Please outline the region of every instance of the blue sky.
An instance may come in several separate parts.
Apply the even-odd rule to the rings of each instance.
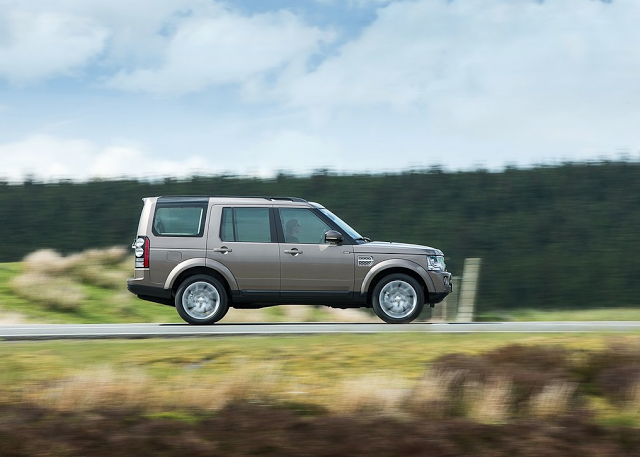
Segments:
[[[0,0],[0,179],[16,182],[29,175],[41,180],[173,176],[228,173],[269,177],[281,171],[302,174],[322,168],[343,172],[391,172],[437,165],[449,170],[517,166],[628,157],[638,159],[640,147],[640,4],[637,0],[317,0]]]

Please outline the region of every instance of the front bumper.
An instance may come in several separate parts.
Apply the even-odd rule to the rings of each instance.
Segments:
[[[429,296],[427,301],[431,304],[441,303],[453,290],[453,285],[451,273],[447,272],[433,271],[428,271],[433,282],[435,289],[432,291],[428,291]]]

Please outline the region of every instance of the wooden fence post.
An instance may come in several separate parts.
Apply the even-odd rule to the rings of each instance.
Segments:
[[[475,302],[479,275],[482,258],[465,258],[462,280],[460,286],[460,292],[456,322],[462,323],[467,322],[473,322],[475,310]]]

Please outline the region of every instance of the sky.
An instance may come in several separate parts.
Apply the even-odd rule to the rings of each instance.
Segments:
[[[447,170],[498,169],[560,163],[640,158],[640,0],[71,0],[0,0],[0,180],[19,183],[26,178],[39,180],[186,177],[193,175],[229,174],[269,178],[281,172],[302,175],[326,168],[339,173],[396,172],[437,166]]]

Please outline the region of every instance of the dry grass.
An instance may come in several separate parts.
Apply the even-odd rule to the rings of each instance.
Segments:
[[[133,407],[141,407],[150,402],[153,398],[157,389],[146,373],[140,369],[117,371],[111,366],[101,366],[93,369],[83,371],[45,386],[39,385],[27,386],[22,393],[23,401],[33,402],[46,408],[63,411],[81,411],[94,410],[121,405],[129,405]]]
[[[402,412],[407,401],[411,385],[408,380],[392,375],[371,375],[363,377],[343,380],[331,393],[331,402],[327,405],[328,409],[334,412],[353,414],[362,412],[373,413],[383,413],[389,415],[397,415]]]
[[[531,398],[529,407],[531,416],[545,418],[561,416],[565,414],[569,411],[569,407],[577,387],[576,383],[558,381],[545,386],[541,392]]]
[[[123,261],[127,253],[123,248],[116,247],[103,250],[91,250],[65,257],[52,250],[40,250],[30,254],[23,259],[23,273],[13,278],[10,284],[11,289],[16,295],[34,302],[46,309],[61,311],[70,311],[77,310],[82,304],[86,297],[80,283],[85,283],[100,287],[114,289],[121,289],[129,275],[130,265],[124,268]]]
[[[201,409],[217,411],[229,404],[238,401],[274,403],[286,395],[287,384],[282,377],[279,365],[272,363],[250,365],[240,362],[232,372],[223,378],[182,375],[165,380],[154,379],[145,369],[139,367],[132,369],[117,369],[109,365],[104,365],[80,371],[62,379],[44,384],[38,383],[24,386],[16,393],[2,395],[7,399],[12,398],[19,402],[26,402],[57,411],[88,411],[121,407],[126,409],[131,407],[151,412],[167,409]]]
[[[70,258],[66,259],[55,251],[48,249],[36,251],[26,256],[23,260],[23,265],[25,272],[38,273],[50,276],[58,276],[67,272],[69,268]]]
[[[11,325],[20,324],[24,322],[25,320],[24,316],[18,313],[12,312],[0,312],[0,325]]]
[[[220,411],[235,404],[251,404],[356,417],[381,416],[407,420],[447,421],[452,418],[464,418],[476,423],[504,424],[523,419],[555,421],[571,416],[596,417],[606,421],[624,419],[627,423],[640,425],[640,378],[635,377],[622,401],[597,388],[593,381],[599,373],[585,370],[594,368],[593,359],[613,359],[608,350],[595,351],[582,358],[568,358],[566,362],[579,364],[544,378],[530,377],[531,358],[526,366],[502,365],[518,352],[531,355],[530,349],[517,345],[492,350],[466,359],[442,356],[429,364],[420,378],[419,371],[408,374],[394,366],[352,370],[346,368],[334,376],[317,376],[308,369],[297,369],[306,363],[303,357],[292,363],[284,353],[275,353],[270,348],[257,358],[248,355],[223,359],[227,349],[221,348],[203,354],[198,351],[161,352],[152,358],[114,359],[99,365],[93,363],[101,358],[85,358],[81,368],[50,368],[51,374],[47,376],[38,375],[16,383],[8,372],[28,366],[39,372],[52,362],[44,357],[38,365],[28,357],[10,357],[6,364],[6,384],[0,386],[0,404],[29,404],[55,411],[95,411],[118,408],[125,410],[135,409],[145,413]],[[541,366],[557,359],[546,346],[535,346],[536,352],[545,356],[536,362]],[[619,359],[612,367],[602,366],[598,371],[627,366],[627,359]]]
[[[485,383],[466,383],[456,387],[459,378],[455,373],[427,372],[422,379],[412,381],[396,374],[382,373],[344,379],[327,388],[306,384],[305,379],[286,376],[278,362],[254,364],[239,361],[231,372],[224,375],[191,375],[187,373],[161,380],[154,378],[143,367],[120,369],[107,365],[84,369],[56,381],[28,384],[10,392],[2,392],[3,402],[27,403],[58,411],[96,411],[101,409],[134,408],[151,413],[168,410],[196,410],[219,411],[231,404],[244,402],[267,405],[306,404],[332,413],[352,415],[367,414],[402,418],[415,417],[438,419],[460,416],[482,423],[503,423],[512,418],[513,405],[512,384],[508,378],[494,378]],[[565,413],[575,387],[568,384],[549,385],[531,403],[531,415],[546,418]]]
[[[82,303],[85,297],[84,293],[80,286],[67,278],[49,276],[39,271],[28,271],[12,279],[10,287],[17,295],[34,302],[48,309],[63,311],[72,311],[78,308]]]
[[[454,407],[454,403],[451,399],[456,398],[459,385],[464,374],[459,370],[446,370],[432,369],[425,372],[422,377],[413,387],[408,404],[409,409],[420,416],[432,419],[440,419],[452,414]]]
[[[102,250],[89,250],[64,257],[55,251],[47,249],[36,251],[26,256],[23,261],[24,273],[36,273],[51,277],[70,277],[78,279],[83,282],[101,287],[120,288],[129,274],[132,267],[129,261],[123,264],[128,252],[122,247],[114,247]]]
[[[504,422],[509,418],[513,408],[513,387],[512,382],[508,377],[500,376],[501,377],[490,378],[488,382],[482,383],[471,381],[466,383],[464,387],[464,398],[466,413],[466,417],[479,422],[488,422],[493,423],[500,422]]]

